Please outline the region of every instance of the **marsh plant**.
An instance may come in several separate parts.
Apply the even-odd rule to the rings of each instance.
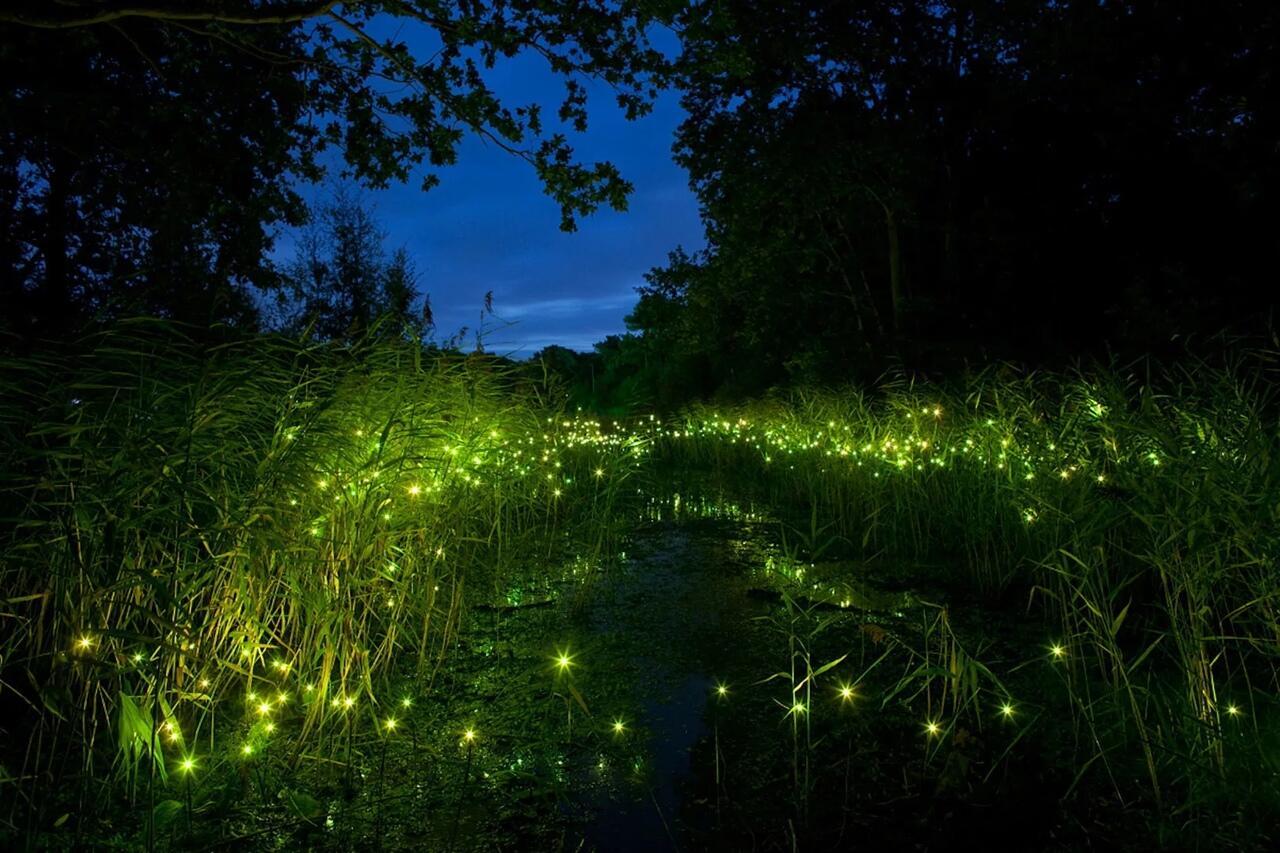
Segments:
[[[133,321],[56,351],[9,356],[0,368],[0,589],[0,707],[5,728],[3,817],[15,838],[66,828],[85,843],[94,819],[131,805],[140,818],[120,833],[153,848],[250,797],[305,822],[372,809],[367,839],[382,839],[388,752],[412,749],[408,789],[472,790],[501,753],[501,732],[476,733],[473,715],[421,729],[422,711],[452,707],[442,690],[472,612],[485,609],[491,647],[501,644],[500,618],[569,591],[569,617],[583,619],[598,566],[610,565],[635,518],[757,525],[762,506],[783,520],[781,551],[764,562],[779,585],[767,620],[778,654],[733,688],[718,683],[711,704],[716,813],[745,776],[726,777],[724,729],[752,691],[768,691],[786,736],[792,842],[812,831],[810,806],[837,754],[845,807],[859,782],[853,758],[872,712],[908,727],[920,761],[900,778],[947,792],[1002,773],[1026,742],[1050,743],[1073,777],[1066,794],[1086,787],[1174,832],[1203,827],[1199,838],[1219,841],[1275,816],[1280,637],[1280,437],[1270,355],[1154,373],[1134,366],[1050,375],[991,369],[956,387],[889,382],[880,388],[795,393],[730,407],[693,407],[672,420],[645,415],[614,423],[564,411],[545,384],[504,360],[431,351],[376,331],[358,342],[209,335],[154,321]],[[538,681],[559,717],[554,739],[564,750],[609,728],[575,678],[576,650],[559,648]],[[329,774],[340,804],[323,803],[296,782],[301,767]],[[967,611],[1032,620],[1027,629],[960,627]],[[867,594],[867,581],[930,591],[908,598]],[[439,823],[451,845],[465,810],[456,799]],[[614,718],[609,742],[631,738],[626,714]],[[695,475],[719,497],[707,504],[685,482]],[[973,744],[994,729],[987,754]]]

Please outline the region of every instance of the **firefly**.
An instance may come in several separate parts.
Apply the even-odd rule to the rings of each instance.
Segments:
[[[196,763],[193,757],[184,757],[180,763],[180,768],[185,773],[191,773],[196,767]]]
[[[1061,659],[1065,657],[1066,651],[1062,645],[1058,644],[1051,645],[1050,652],[1055,659]]]
[[[94,638],[86,635],[79,638],[76,642],[76,648],[83,650],[87,650],[92,648],[95,642]]]
[[[930,736],[936,736],[941,732],[941,728],[938,722],[934,721],[928,721],[925,725],[925,732]]]
[[[389,731],[394,731],[397,725],[397,720],[394,718],[388,718],[385,722],[385,728]]]
[[[715,692],[718,698],[726,698],[729,691],[729,688],[727,684],[721,682],[716,684],[715,688]]]
[[[838,693],[841,699],[846,702],[852,701],[855,696],[853,685],[843,684],[838,689]]]
[[[1014,714],[1014,707],[1008,702],[1006,702],[1001,705],[1000,710],[1001,715],[1007,719],[1012,718]]]
[[[476,734],[473,728],[467,728],[463,733],[462,737],[465,742],[470,743],[474,741]]]
[[[563,651],[558,651],[555,659],[555,663],[558,669],[562,672],[568,671],[573,665],[573,660],[567,649]]]
[[[1231,704],[1227,706],[1227,713],[1231,716],[1238,716],[1241,712],[1238,706]]]
[[[619,718],[614,720],[612,724],[612,729],[615,735],[621,735],[625,730],[625,721]]]

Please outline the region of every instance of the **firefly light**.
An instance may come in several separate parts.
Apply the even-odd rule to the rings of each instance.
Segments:
[[[625,730],[625,721],[620,718],[614,720],[612,724],[612,729],[615,735],[621,735]]]

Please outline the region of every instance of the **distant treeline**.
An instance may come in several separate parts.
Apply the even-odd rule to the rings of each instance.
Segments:
[[[377,188],[452,163],[465,132],[479,134],[528,159],[568,228],[601,206],[624,208],[630,185],[611,164],[578,164],[566,137],[531,109],[506,107],[484,84],[480,65],[524,51],[540,54],[566,82],[560,125],[587,127],[582,74],[606,78],[629,115],[643,115],[661,86],[678,86],[687,115],[673,145],[700,201],[708,246],[692,254],[676,246],[664,267],[650,271],[624,334],[601,342],[588,357],[553,348],[536,361],[569,382],[575,402],[605,410],[758,394],[775,387],[871,380],[887,371],[949,376],[998,359],[1051,367],[1089,356],[1166,355],[1218,333],[1269,334],[1276,297],[1276,235],[1280,233],[1280,3],[1194,0],[941,0],[929,3],[732,0],[700,5],[647,0],[614,5],[441,4],[384,1],[359,4],[338,20],[328,4],[244,4],[192,3],[193,13],[104,1],[95,15],[28,2],[0,14],[0,74],[12,83],[0,99],[0,326],[15,340],[61,340],[122,317],[150,315],[194,326],[307,331],[326,340],[362,336],[373,324],[412,340],[431,340],[432,314],[407,253],[384,250],[380,229],[353,194],[308,213],[296,189],[336,157],[356,184]],[[412,44],[381,43],[366,30],[374,19],[433,27],[445,48],[416,55]],[[306,223],[292,262],[277,262],[276,234]],[[681,51],[664,55],[642,37],[660,26],[679,34]]]
[[[622,360],[648,398],[667,402],[694,396],[751,394],[778,385],[875,377],[888,368],[951,373],[998,358],[1049,366],[1091,355],[1165,354],[1221,329],[1248,334],[1268,331],[1277,291],[1276,241],[1280,225],[1280,4],[1248,2],[896,2],[829,3],[730,0],[708,5],[686,31],[679,73],[687,115],[675,146],[702,204],[709,246],[694,255],[674,251],[667,267],[653,271],[629,322],[638,337],[607,342],[599,351],[609,373]]]

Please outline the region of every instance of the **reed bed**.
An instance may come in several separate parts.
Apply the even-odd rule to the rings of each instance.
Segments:
[[[1044,635],[1003,677],[1035,662],[1049,662],[1061,681],[1056,718],[1081,781],[1102,780],[1123,807],[1148,808],[1171,826],[1187,827],[1198,819],[1221,820],[1226,812],[1259,827],[1277,815],[1275,744],[1280,733],[1280,443],[1272,358],[1264,352],[1218,367],[1198,362],[1157,374],[1131,367],[1050,375],[991,370],[951,389],[892,382],[875,391],[800,392],[737,406],[702,406],[663,426],[653,464],[676,471],[710,473],[719,487],[772,507],[789,520],[787,534],[798,565],[836,553],[862,559],[871,578],[900,575],[909,583],[943,587],[960,609],[1039,613]],[[943,691],[981,680],[990,701],[957,704],[970,716],[1015,714],[998,676],[960,653],[944,607],[919,642]],[[942,719],[931,712],[926,731],[931,739],[981,720]]]
[[[0,370],[0,498],[6,523],[0,538],[0,705],[3,709],[6,821],[21,835],[59,822],[56,807],[88,823],[103,783],[149,810],[180,800],[182,777],[271,752],[295,762],[305,753],[348,764],[354,736],[394,725],[395,709],[428,692],[468,603],[499,597],[517,574],[563,555],[600,555],[615,529],[616,502],[644,456],[645,440],[583,418],[569,420],[533,385],[491,359],[433,356],[405,343],[375,339],[347,345],[258,337],[210,343],[169,324],[137,320],[51,353],[8,359]]]

